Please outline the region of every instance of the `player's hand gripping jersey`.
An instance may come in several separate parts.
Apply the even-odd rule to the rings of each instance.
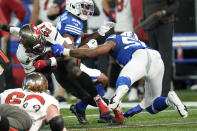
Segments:
[[[44,93],[39,93],[27,91],[22,89],[23,88],[18,88],[16,89],[11,89],[7,90],[0,94],[1,102],[1,104],[10,104],[16,106],[17,106],[25,110],[30,116],[34,123],[38,122],[36,121],[40,121],[40,123],[37,125],[35,126],[41,126],[42,124],[41,122],[46,118],[46,114],[47,108],[51,105],[52,105],[56,106],[58,110],[60,109],[58,101],[53,97],[49,95],[48,94],[43,92]],[[39,129],[41,127],[32,127],[32,128],[36,129],[35,128]]]

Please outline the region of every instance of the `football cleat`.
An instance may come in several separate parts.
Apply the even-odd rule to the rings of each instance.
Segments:
[[[124,122],[124,117],[121,110],[121,104],[120,102],[117,108],[113,110],[115,117],[116,123],[119,124],[123,124]]]
[[[116,123],[116,121],[114,117],[110,115],[109,117],[102,117],[102,115],[98,121],[98,123]]]
[[[110,112],[108,108],[106,103],[101,99],[103,98],[100,98],[96,100],[96,103],[100,111],[101,116],[104,116],[110,114]]]
[[[181,116],[181,117],[186,118],[188,115],[187,107],[183,104],[177,95],[174,91],[170,91],[168,94],[168,99],[169,105],[171,105],[174,109],[178,111]]]
[[[88,124],[88,121],[86,119],[85,112],[83,112],[77,109],[76,105],[72,105],[71,104],[70,109],[72,112],[73,113],[74,113],[77,118],[79,122],[79,123],[84,124]]]
[[[110,111],[112,111],[118,107],[119,105],[119,101],[117,100],[115,100],[116,95],[114,95],[110,100],[110,102],[108,106],[109,106]]]

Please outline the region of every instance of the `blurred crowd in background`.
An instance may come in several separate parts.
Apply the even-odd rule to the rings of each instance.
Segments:
[[[164,97],[171,88],[178,89],[197,89],[197,74],[196,61],[184,62],[174,62],[174,59],[178,59],[178,55],[182,55],[182,61],[186,58],[193,58],[197,57],[197,51],[195,49],[184,50],[184,47],[176,48],[172,47],[173,41],[173,36],[178,35],[186,36],[191,35],[197,38],[195,26],[195,11],[197,7],[194,0],[173,0],[180,2],[177,6],[172,8],[177,8],[175,12],[173,12],[172,16],[168,17],[168,11],[160,12],[161,14],[166,16],[166,20],[164,19],[161,27],[158,23],[152,24],[151,26],[142,28],[136,32],[139,38],[150,46],[154,46],[153,38],[158,40],[162,36],[160,40],[169,44],[169,49],[166,44],[162,49],[155,47],[161,53],[168,54],[164,61],[167,74],[164,75],[165,87],[168,89],[163,89]],[[126,0],[123,5],[123,0],[93,0],[95,5],[94,15],[88,18],[87,22],[84,22],[86,29],[83,31],[89,33],[96,31],[103,23],[103,21],[112,21],[116,23],[116,27],[105,36],[107,38],[109,35],[126,31],[134,31],[135,28],[142,20],[147,18],[154,10],[152,12],[148,12],[150,6],[146,5],[146,0]],[[55,26],[58,20],[58,16],[64,12],[65,4],[65,0],[0,0],[0,22],[14,26],[20,27],[25,24],[30,23],[37,25],[42,22],[49,21]],[[1,50],[6,54],[10,61],[7,66],[7,71],[0,78],[0,92],[6,89],[20,87],[25,76],[25,73],[16,56],[16,52],[18,45],[18,39],[6,32],[0,31],[0,39],[1,37],[0,46]],[[110,95],[114,91],[116,79],[121,68],[107,55],[103,55],[93,59],[84,59],[83,61],[88,67],[99,69],[109,77],[110,81],[105,90],[106,92],[106,96]],[[143,92],[143,80],[141,80],[136,83],[134,88],[131,88],[129,100],[136,100],[143,96],[139,94]],[[63,93],[65,89],[61,89],[56,92],[55,96],[60,96],[60,100],[64,101],[67,96]],[[106,39],[99,39],[97,43],[102,44]],[[120,13],[124,8],[128,9],[123,14]],[[169,27],[164,27],[163,23],[167,24],[171,23]],[[162,3],[163,0],[157,0],[158,3]],[[158,34],[157,38],[154,37],[154,33]],[[162,31],[161,35],[160,37],[158,31]],[[169,4],[172,1],[168,0]],[[174,6],[177,5],[172,2]],[[171,18],[170,22],[168,18]],[[180,53],[177,53],[178,49]],[[195,77],[188,77],[193,76]]]

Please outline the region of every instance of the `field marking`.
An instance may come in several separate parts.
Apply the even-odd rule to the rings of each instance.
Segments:
[[[139,103],[140,102],[127,102],[125,103],[126,102],[122,103],[122,108],[129,108],[137,106]],[[66,109],[64,108],[69,109],[71,104],[69,104],[65,102],[61,102],[60,104],[60,108],[62,109]],[[183,100],[183,104],[187,106],[195,106],[196,107],[197,106],[197,102],[192,101],[190,102],[184,102]],[[90,105],[89,104],[87,108],[92,109],[94,109],[98,107],[94,107]]]
[[[97,128],[80,128],[70,129],[66,129],[69,131],[73,131],[88,130],[103,130],[112,129],[127,128],[131,128],[144,127],[148,127],[163,126],[178,125],[186,125],[193,124],[197,124],[197,122],[185,122],[181,123],[166,123],[154,124],[140,125],[134,125],[120,126],[112,126]],[[49,130],[41,130],[44,131],[51,131]]]
[[[79,130],[102,130],[113,129],[126,128],[130,128],[145,127],[150,127],[159,126],[163,126],[178,125],[186,125],[193,124],[197,124],[197,122],[185,122],[183,123],[168,123],[154,124],[140,125],[135,125],[121,126],[113,126],[109,127],[95,128],[83,128],[71,129],[67,129],[68,131]]]
[[[98,117],[100,115],[98,114],[92,114],[90,115],[86,115],[86,117]],[[175,110],[163,110],[165,111],[161,111],[166,113],[171,112],[178,112]],[[77,117],[75,115],[72,115],[68,116],[63,116],[63,118],[70,118]],[[189,111],[193,110],[194,112],[196,110],[197,112],[197,109],[188,109]],[[147,112],[140,112],[143,113],[149,113]]]

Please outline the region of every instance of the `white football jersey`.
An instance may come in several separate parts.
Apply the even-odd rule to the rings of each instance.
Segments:
[[[39,0],[39,8],[40,6],[39,15],[39,19],[43,22],[48,21],[46,22],[51,22],[55,27],[59,19],[59,17],[58,17],[54,20],[50,20],[47,15],[47,11],[50,7],[51,6],[53,5],[54,0]]]
[[[58,110],[60,110],[60,106],[58,102],[54,97],[49,95],[46,93],[31,92],[29,91],[24,90],[21,88],[15,88],[17,89],[12,89],[6,90],[2,93],[0,95],[1,100],[1,104],[8,104],[12,105],[17,106],[22,109],[26,111],[30,116],[33,121],[33,125],[30,130],[33,131],[34,128],[34,131],[39,129],[42,125],[43,120],[47,119],[46,118],[46,114],[47,108],[51,105],[52,105],[56,106]]]
[[[114,27],[115,32],[122,32],[129,31],[133,31],[133,17],[131,9],[130,2],[132,0],[116,0],[116,20],[115,29]]]

